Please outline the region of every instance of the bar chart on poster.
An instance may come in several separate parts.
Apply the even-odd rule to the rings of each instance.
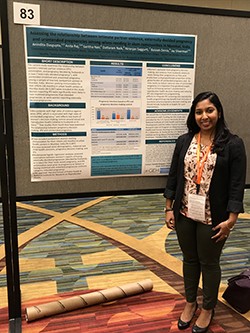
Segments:
[[[140,109],[138,108],[129,109],[125,108],[114,108],[114,110],[111,108],[103,108],[101,109],[97,109],[96,112],[96,119],[99,120],[107,120],[111,119],[114,120],[132,120],[139,119]]]

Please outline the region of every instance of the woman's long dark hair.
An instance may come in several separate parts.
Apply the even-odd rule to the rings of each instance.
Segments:
[[[206,92],[203,92],[197,95],[194,99],[192,103],[191,108],[187,120],[187,125],[189,132],[195,134],[199,132],[201,128],[197,124],[195,118],[195,110],[198,103],[203,100],[208,99],[212,103],[213,103],[217,110],[218,110],[219,116],[218,120],[216,124],[214,141],[212,150],[217,153],[223,150],[225,145],[229,140],[231,134],[228,128],[225,120],[224,115],[223,107],[220,101],[218,96],[214,93],[210,91]]]

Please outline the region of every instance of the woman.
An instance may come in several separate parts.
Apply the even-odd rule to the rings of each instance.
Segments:
[[[202,92],[194,100],[187,121],[188,132],[178,138],[173,156],[170,170],[164,195],[166,199],[165,219],[167,227],[176,230],[179,244],[183,254],[183,269],[186,303],[178,322],[178,328],[182,330],[189,327],[197,309],[197,292],[200,276],[202,274],[203,292],[203,300],[201,312],[192,329],[192,333],[202,333],[206,332],[212,320],[217,300],[219,287],[221,279],[220,256],[224,244],[235,224],[239,213],[244,212],[243,203],[246,169],[246,155],[243,141],[237,136],[232,134],[227,127],[224,118],[223,107],[217,95],[212,92]]]

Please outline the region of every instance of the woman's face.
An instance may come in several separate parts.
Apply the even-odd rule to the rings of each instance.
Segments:
[[[195,119],[197,124],[200,128],[201,132],[208,133],[212,133],[215,129],[217,122],[219,118],[219,113],[217,109],[213,103],[212,103],[208,98],[197,103],[195,110]]]

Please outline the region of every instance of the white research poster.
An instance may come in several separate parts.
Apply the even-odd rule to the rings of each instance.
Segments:
[[[173,151],[177,137],[186,131],[186,120],[193,97],[195,71],[196,35],[185,35],[99,30],[34,26],[24,26],[30,143],[31,181],[43,181],[77,179],[96,177],[109,177],[135,175],[156,176],[168,174]]]

